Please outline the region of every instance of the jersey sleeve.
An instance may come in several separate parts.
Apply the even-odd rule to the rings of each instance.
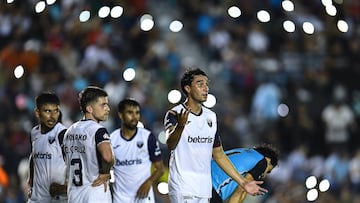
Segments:
[[[222,145],[222,143],[220,135],[216,132],[215,136],[214,145],[213,143],[213,148],[214,148],[218,147]]]
[[[171,126],[175,126],[177,122],[177,121],[174,114],[170,113],[173,111],[171,110],[167,111],[167,112],[164,119],[164,125],[165,129],[167,129]]]
[[[67,129],[62,130],[58,135],[58,140],[61,147],[63,145],[63,141],[66,130]]]
[[[149,136],[148,141],[148,149],[151,162],[156,162],[162,159],[161,153],[161,149],[160,149],[158,141],[157,142],[155,135],[151,133]]]
[[[264,158],[258,162],[248,173],[249,173],[253,176],[254,180],[261,180],[263,179],[265,174],[264,173],[266,169],[267,165],[266,159]]]
[[[103,142],[110,142],[110,137],[106,129],[104,128],[100,128],[96,131],[95,136],[95,141],[96,145],[97,145]]]

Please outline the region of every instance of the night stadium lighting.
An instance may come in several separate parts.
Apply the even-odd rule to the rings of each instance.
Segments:
[[[57,0],[46,0],[47,5],[53,5],[56,1]]]
[[[168,189],[168,183],[164,182],[160,182],[157,187],[158,190],[160,194],[168,194],[169,190]]]
[[[153,20],[153,19],[152,15],[148,14],[145,14],[141,16],[140,21],[141,22],[147,19],[149,19]]]
[[[322,5],[326,7],[326,6],[331,5],[332,5],[332,0],[321,0]]]
[[[119,6],[115,6],[111,9],[110,16],[113,18],[119,18],[123,13],[123,7]]]
[[[319,190],[322,192],[326,192],[330,187],[330,182],[326,179],[322,180],[319,184]]]
[[[40,1],[36,3],[35,7],[35,11],[36,13],[40,13],[44,11],[46,6],[45,2],[44,1]]]
[[[153,28],[155,23],[154,22],[152,19],[146,19],[142,21],[140,25],[141,30],[145,31],[149,31]]]
[[[269,12],[264,10],[260,10],[259,12],[258,10],[257,17],[260,22],[269,22],[270,20],[270,16]]]
[[[277,109],[278,115],[281,117],[286,117],[288,115],[289,111],[289,107],[285,104],[280,104]]]
[[[140,19],[140,26],[141,30],[146,31],[148,31],[152,29],[155,23],[154,24],[153,17],[149,14],[144,14]]]
[[[335,16],[337,12],[337,10],[335,6],[333,5],[328,5],[325,7],[326,13],[330,16]]]
[[[307,194],[307,200],[311,202],[316,200],[318,197],[318,191],[316,189],[312,189],[308,191]]]
[[[307,189],[311,189],[315,187],[317,183],[317,180],[315,176],[310,176],[306,179],[305,184]]]
[[[101,18],[106,18],[110,13],[110,7],[106,6],[104,6],[100,8],[98,12],[98,16]]]
[[[295,31],[295,23],[289,20],[285,20],[287,21],[284,21],[283,26],[284,30],[288,32],[292,32],[291,33]]]
[[[162,144],[166,144],[167,136],[165,131],[161,131],[158,136],[158,141]]]
[[[178,90],[171,90],[168,94],[168,101],[173,104],[174,104],[178,103],[181,99],[181,92]]]
[[[207,100],[203,103],[204,105],[205,106],[209,108],[211,108],[215,106],[216,104],[216,97],[214,95],[210,94],[208,94]]]
[[[307,34],[313,34],[315,29],[313,24],[309,22],[304,22],[303,25],[303,31]]]
[[[183,26],[182,22],[181,22],[177,20],[173,21],[172,21],[169,26],[170,31],[175,32],[180,32],[182,30]]]
[[[343,33],[348,32],[349,27],[347,22],[343,20],[339,20],[337,23],[337,27],[341,33],[342,31]]]
[[[24,69],[22,65],[18,65],[14,70],[14,76],[18,79],[22,77],[24,73]]]
[[[82,11],[79,16],[79,21],[82,22],[87,22],[90,18],[90,11],[84,10],[86,11]]]
[[[136,75],[136,71],[132,68],[127,68],[123,73],[123,77],[125,81],[130,81],[134,80]]]
[[[239,8],[236,6],[231,6],[228,10],[228,15],[233,18],[237,18],[237,17],[241,16],[241,12],[240,8]]]
[[[288,0],[284,0],[283,2],[282,0],[282,7],[284,10],[289,12],[294,11],[294,3],[292,1]]]

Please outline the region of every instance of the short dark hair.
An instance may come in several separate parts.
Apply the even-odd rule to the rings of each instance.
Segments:
[[[194,78],[194,76],[198,75],[202,75],[207,77],[206,73],[200,69],[199,68],[193,69],[189,68],[191,69],[186,70],[186,71],[183,75],[181,79],[181,89],[184,94],[187,95],[187,92],[185,90],[185,86],[189,85],[190,86]]]
[[[126,98],[119,102],[117,108],[118,106],[118,112],[122,112],[120,113],[124,112],[126,106],[135,106],[140,108],[140,104],[134,99],[130,98]]]
[[[271,163],[274,167],[277,166],[280,152],[278,152],[280,151],[271,145],[266,143],[264,143],[258,146],[255,146],[254,149],[266,157],[270,158],[271,159]]]
[[[60,101],[58,96],[56,94],[49,92],[44,92],[40,94],[35,98],[36,108],[39,108],[45,104],[51,104],[60,105]]]
[[[79,101],[81,109],[83,113],[86,113],[86,106],[90,103],[94,102],[100,97],[107,97],[108,95],[106,91],[101,88],[94,86],[89,86],[87,87],[79,93]]]

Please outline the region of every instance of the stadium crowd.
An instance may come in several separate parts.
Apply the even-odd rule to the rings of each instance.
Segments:
[[[360,2],[356,0],[334,1],[338,12],[336,16],[327,16],[321,1],[294,0],[295,11],[287,13],[281,9],[281,0],[254,1],[250,0],[234,1],[183,1],[109,0],[105,1],[87,0],[65,0],[56,2],[41,13],[34,13],[35,0],[26,0],[0,4],[0,202],[11,203],[24,202],[25,196],[23,189],[27,175],[27,161],[30,151],[29,131],[37,121],[33,114],[35,96],[45,90],[53,91],[60,97],[63,123],[67,126],[81,118],[77,98],[79,91],[90,84],[102,87],[108,92],[113,114],[105,124],[109,131],[118,127],[116,107],[117,102],[126,97],[135,98],[142,106],[142,121],[146,127],[157,133],[163,131],[162,121],[165,112],[171,105],[167,99],[167,93],[173,89],[178,89],[178,77],[189,66],[206,65],[202,68],[209,73],[213,93],[217,98],[217,103],[213,108],[219,119],[219,130],[225,148],[248,147],[264,142],[271,143],[280,149],[282,156],[278,166],[273,171],[264,187],[269,188],[269,193],[263,197],[249,198],[249,202],[283,203],[294,202],[306,202],[305,179],[311,175],[330,180],[330,191],[320,193],[318,202],[360,203],[360,138],[359,134],[360,102]],[[151,31],[145,32],[139,29],[139,17],[145,13],[151,13],[160,7],[167,13],[177,14],[184,24],[184,31],[172,35],[184,35],[198,46],[202,57],[189,63],[179,49],[177,39],[156,26]],[[88,22],[83,23],[78,20],[79,14],[84,8],[94,13],[104,4],[111,6],[120,5],[125,9],[123,15],[117,19],[92,17]],[[267,9],[271,14],[271,22],[259,23],[254,15],[260,9]],[[293,34],[282,30],[282,22],[286,19],[293,20],[298,26]],[[128,67],[134,68],[137,74],[135,80],[128,82],[123,80],[122,73]],[[236,4],[242,11],[241,17],[235,19],[228,17],[227,8]],[[301,29],[301,24],[306,21],[314,22],[315,30],[313,35],[305,34]],[[336,23],[337,19],[345,19],[349,24],[349,31],[345,34],[337,30]],[[23,78],[15,78],[13,72],[17,65],[22,65],[25,70]],[[168,150],[163,143],[164,163],[168,161]],[[161,12],[154,17],[162,18]]]

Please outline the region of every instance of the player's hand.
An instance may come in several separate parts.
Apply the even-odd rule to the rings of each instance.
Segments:
[[[92,186],[95,187],[99,186],[103,184],[104,184],[104,192],[108,191],[107,190],[108,180],[110,180],[110,174],[99,174],[99,176],[93,181]]]
[[[181,109],[180,112],[171,111],[171,112],[175,117],[177,121],[178,125],[178,126],[182,126],[183,127],[187,124],[188,116],[191,110],[191,109],[187,108],[189,109]]]
[[[49,191],[51,196],[53,197],[57,195],[66,194],[66,187],[67,186],[56,183],[52,183],[50,186],[50,191]]]
[[[263,183],[263,181],[251,181],[244,184],[244,190],[248,193],[253,196],[259,195],[263,195],[268,192],[267,190],[259,186],[259,185]]]
[[[147,197],[150,189],[152,185],[152,182],[148,180],[144,182],[139,188],[137,192],[137,197],[142,199]]]
[[[32,195],[32,188],[29,188],[27,191],[27,195],[28,199],[30,199]]]

